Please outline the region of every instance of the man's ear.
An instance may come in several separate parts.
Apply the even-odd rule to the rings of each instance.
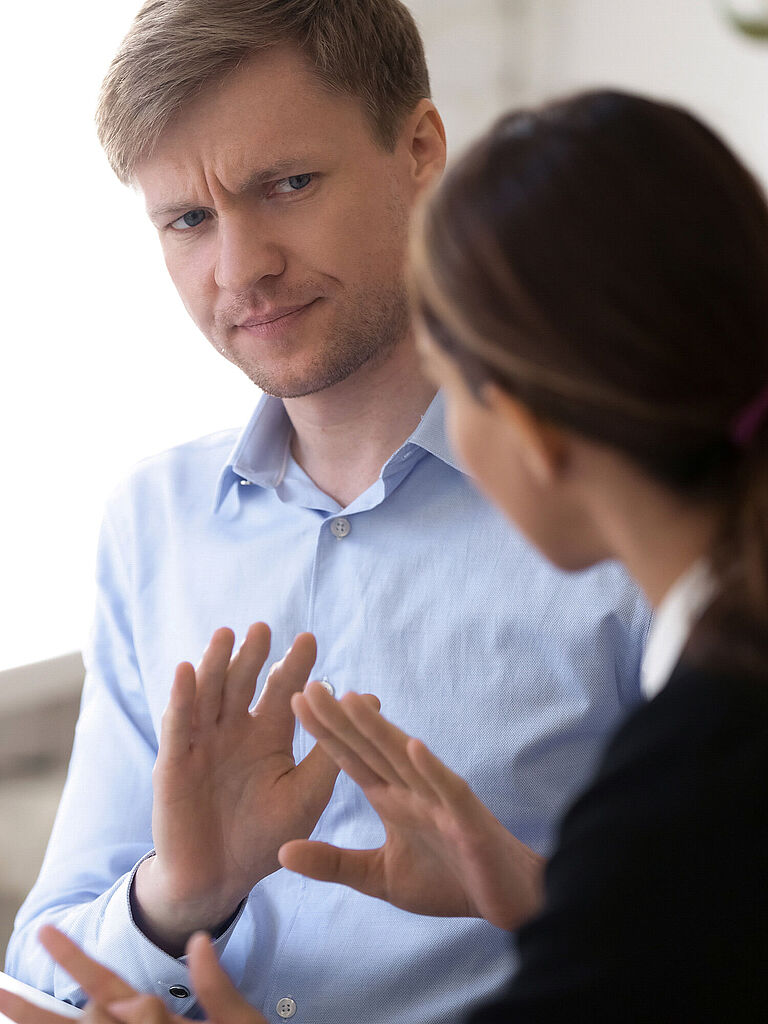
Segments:
[[[560,476],[568,461],[568,443],[566,434],[555,426],[531,412],[526,405],[493,383],[485,383],[482,392],[482,399],[493,414],[500,419],[509,430],[518,446],[520,456],[534,479],[542,486],[552,485]]]
[[[411,161],[411,178],[417,192],[425,190],[437,180],[444,170],[446,159],[446,140],[445,129],[439,113],[433,103],[427,99],[423,99],[415,107],[404,126],[403,139],[408,148]]]

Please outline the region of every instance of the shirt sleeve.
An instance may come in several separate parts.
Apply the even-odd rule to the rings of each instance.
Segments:
[[[58,926],[95,958],[113,969],[139,990],[159,995],[177,1013],[188,1014],[195,1004],[184,958],[176,960],[150,942],[132,921],[129,896],[131,882],[139,863],[151,853],[152,770],[157,753],[157,739],[145,695],[132,637],[129,557],[108,514],[101,529],[97,562],[97,592],[95,616],[86,662],[88,668],[68,775],[40,875],[18,915],[7,953],[6,971],[15,978],[78,1006],[87,1001],[84,991],[50,959],[35,937],[40,926],[46,922]],[[215,944],[220,957],[242,915],[242,911]]]

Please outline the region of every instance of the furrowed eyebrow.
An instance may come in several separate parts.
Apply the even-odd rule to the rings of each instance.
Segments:
[[[232,193],[237,196],[242,195],[257,187],[286,176],[292,172],[297,174],[297,168],[313,165],[313,157],[296,156],[284,159],[264,168],[255,171],[236,186]],[[181,215],[187,211],[197,208],[200,204],[199,200],[192,198],[153,207],[147,211],[151,220],[156,221],[164,219],[172,214]]]
[[[250,175],[234,190],[234,194],[241,195],[249,191],[256,186],[265,184],[297,172],[300,167],[311,169],[315,161],[310,157],[299,156],[285,159],[263,169],[257,171]]]
[[[196,203],[191,200],[188,202],[175,203],[154,207],[148,210],[148,216],[153,222],[162,221],[172,214],[179,216],[191,209],[196,209]]]

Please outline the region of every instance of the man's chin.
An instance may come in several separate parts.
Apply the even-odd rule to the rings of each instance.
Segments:
[[[251,381],[264,393],[276,398],[288,400],[301,398],[325,391],[341,383],[354,374],[354,369],[346,373],[318,378],[282,380],[277,380],[257,372],[247,373]]]
[[[227,356],[233,363],[239,367],[260,390],[273,397],[287,400],[301,398],[328,390],[342,383],[360,371],[363,367],[385,359],[391,348],[383,346],[380,350],[369,351],[355,350],[351,355],[347,354],[324,364],[307,367],[302,373],[293,368],[283,370],[275,369],[271,370],[262,365],[256,365]]]

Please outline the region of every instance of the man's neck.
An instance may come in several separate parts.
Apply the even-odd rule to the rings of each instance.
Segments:
[[[436,393],[435,387],[422,376],[413,341],[409,338],[401,342],[382,364],[364,367],[341,383],[321,392],[295,399],[283,400],[294,429],[291,450],[293,457],[317,486],[345,508],[374,483],[387,459],[401,446],[414,430]]]

